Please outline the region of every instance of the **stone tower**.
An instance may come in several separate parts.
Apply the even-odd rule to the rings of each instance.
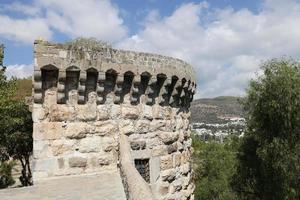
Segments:
[[[34,162],[33,171],[34,181],[60,176],[94,174],[109,171],[113,171],[119,174],[123,181],[124,190],[128,199],[193,199],[194,185],[191,181],[191,142],[189,126],[190,113],[189,108],[196,88],[195,79],[195,73],[190,65],[181,60],[159,55],[114,49],[105,44],[83,39],[79,39],[71,43],[61,44],[55,44],[40,40],[35,40],[34,51],[35,58],[33,84],[34,103],[32,112],[34,124],[33,132],[34,146]]]

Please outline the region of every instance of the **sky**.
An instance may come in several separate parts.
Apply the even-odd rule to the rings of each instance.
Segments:
[[[171,56],[185,60],[194,67],[197,75],[197,89],[196,98],[201,98],[221,96],[244,96],[250,79],[256,78],[260,72],[260,65],[271,58],[292,57],[296,59],[300,59],[300,0],[209,0],[205,1],[185,0],[18,0],[0,0],[0,42],[5,45],[5,58],[4,63],[7,67],[7,76],[26,77],[32,75],[33,65],[33,43],[35,39],[40,38],[55,42],[64,42],[79,37],[93,37],[111,43],[114,48],[118,48],[155,53]]]

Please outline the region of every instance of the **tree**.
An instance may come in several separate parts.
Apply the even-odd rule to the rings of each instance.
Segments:
[[[26,105],[24,98],[16,98],[17,80],[13,78],[8,80],[4,74],[5,68],[0,71],[0,137],[0,159],[1,163],[7,162],[12,159],[19,160],[22,165],[22,174],[20,178],[21,183],[26,186],[32,184],[31,176],[32,178],[29,160],[32,150],[32,123],[31,114],[28,109],[28,105]]]
[[[0,67],[4,66],[3,65],[4,53],[4,45],[2,44],[0,44]]]
[[[300,199],[300,115],[300,63],[290,59],[274,59],[262,64],[263,75],[256,80],[251,81],[247,93],[247,97],[244,101],[244,106],[246,111],[247,129],[246,133],[239,150],[237,170],[232,183],[234,189],[237,193],[240,199],[270,199],[274,200],[291,199]]]
[[[9,157],[6,153],[5,149],[0,145],[0,188],[4,188],[10,185],[14,184],[15,181],[13,180],[12,175],[12,169],[14,166],[14,162],[12,162],[8,161]],[[4,47],[1,43],[0,48],[0,80],[2,80],[5,78],[4,73],[3,61],[4,55]],[[2,98],[3,97],[5,96],[3,91],[0,90],[0,94]],[[1,83],[0,88],[2,89],[4,83],[0,82]]]
[[[195,199],[200,200],[224,200],[222,199],[231,200],[236,199],[235,193],[232,191],[230,183],[235,170],[236,154],[236,149],[238,146],[238,137],[232,137],[225,141],[225,143],[219,143],[215,141],[204,142],[197,138],[193,138],[194,158],[193,156],[195,175],[195,182],[196,186],[195,193]]]

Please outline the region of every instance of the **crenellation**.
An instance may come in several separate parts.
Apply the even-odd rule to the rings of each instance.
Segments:
[[[35,41],[35,55],[36,61],[33,82],[34,101],[32,114],[34,123],[33,133],[34,143],[34,179],[38,180],[58,176],[66,176],[80,174],[100,173],[104,171],[118,170],[124,182],[124,189],[132,199],[159,199],[193,199],[193,185],[191,178],[191,143],[189,125],[190,114],[189,109],[196,88],[194,72],[191,66],[181,60],[159,55],[114,49],[108,46],[102,46],[94,50],[87,47],[75,47],[69,44],[53,44],[43,41]],[[136,168],[135,163],[139,163],[146,174],[146,180],[142,177],[140,169]]]

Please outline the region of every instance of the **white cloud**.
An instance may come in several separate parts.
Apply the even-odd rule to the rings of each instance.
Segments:
[[[2,15],[0,15],[0,23],[2,28],[0,30],[0,37],[3,37],[11,40],[16,42],[33,43],[34,39],[38,38],[38,37],[42,36],[47,39],[51,39],[52,35],[52,32],[47,25],[45,20],[40,18],[17,19],[14,19],[8,16]]]
[[[50,40],[51,40],[56,31],[66,35],[67,37],[72,38],[83,36],[84,37],[94,37],[111,42],[119,41],[127,35],[127,28],[123,25],[123,21],[119,14],[118,8],[112,4],[111,0],[65,0],[61,1],[57,0],[35,0],[30,4],[24,4],[17,1],[11,4],[4,4],[2,9],[0,9],[0,22],[1,26],[0,37],[25,43],[32,44],[35,38],[41,37]],[[5,13],[8,11],[17,14],[21,13],[24,15],[21,19]]]
[[[112,42],[117,41],[121,39],[125,36],[127,32],[126,28],[123,24],[123,20],[119,17],[119,10],[108,0],[84,0],[84,4],[82,0],[65,0],[61,1],[53,0],[41,0],[37,3],[46,10],[46,18],[49,26],[67,35],[72,38],[81,36],[90,37],[95,37],[103,40],[107,40]]]
[[[215,10],[209,7],[208,3],[195,3],[183,4],[169,16],[164,17],[160,17],[157,11],[151,12],[145,21],[144,29],[134,35],[119,43],[118,47],[122,48],[160,53],[181,58],[191,63],[195,68],[197,72],[198,82],[198,95],[203,97],[223,95],[243,95],[249,79],[255,77],[255,72],[259,71],[259,65],[263,60],[284,55],[299,57],[300,47],[300,3],[296,0],[266,0],[261,4],[261,8],[256,14],[247,9],[235,10],[231,8]]]
[[[261,3],[261,7],[256,13],[246,9],[235,10],[229,7],[222,9],[211,8],[207,2],[182,4],[169,16],[161,16],[157,10],[151,11],[144,21],[142,30],[127,38],[127,30],[120,15],[120,10],[109,0],[65,0],[61,1],[55,0],[33,0],[32,5],[24,5],[20,3],[15,3],[5,8],[0,10],[0,25],[6,29],[0,29],[0,36],[21,42],[30,43],[37,37],[41,36],[50,40],[57,31],[71,38],[79,36],[93,36],[99,39],[117,43],[117,47],[121,48],[159,53],[184,59],[192,64],[197,71],[198,83],[198,96],[204,97],[224,95],[243,95],[249,79],[254,77],[261,61],[271,58],[286,55],[299,58],[300,46],[300,2],[296,0],[265,0]],[[31,75],[30,66],[25,65],[15,65],[8,68],[8,75],[24,76]],[[25,18],[19,19],[7,16],[1,12],[4,10],[12,12],[17,11],[24,14]]]
[[[15,77],[22,78],[26,78],[30,76],[32,76],[33,70],[33,65],[31,64],[27,65],[23,64],[14,64],[16,65],[11,65],[7,66],[5,73],[8,78]]]

